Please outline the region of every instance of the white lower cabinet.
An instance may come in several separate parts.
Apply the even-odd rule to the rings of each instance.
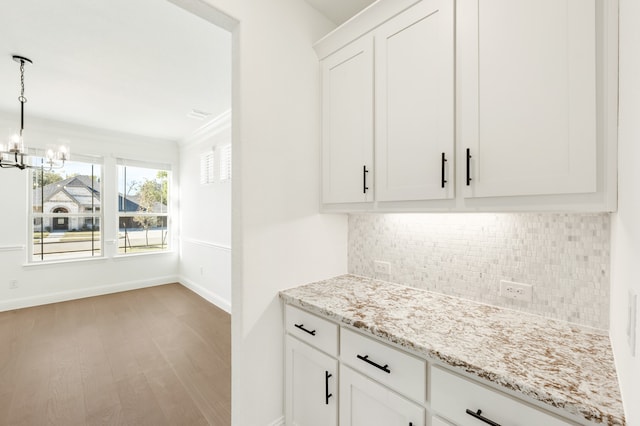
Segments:
[[[431,372],[431,408],[436,414],[453,422],[458,426],[503,425],[534,426],[567,426],[572,424],[553,415],[542,411],[501,393],[492,390],[484,386],[438,367],[432,367]]]
[[[382,385],[344,365],[340,365],[340,426],[425,426],[425,408],[399,395]]]
[[[288,335],[285,338],[286,361],[285,374],[286,426],[337,426],[337,383],[338,361],[314,348]]]
[[[478,426],[484,425],[551,426],[566,426],[579,424],[532,405],[524,396],[520,399],[434,364],[358,331],[291,306],[286,306],[285,349],[285,409],[287,426]]]

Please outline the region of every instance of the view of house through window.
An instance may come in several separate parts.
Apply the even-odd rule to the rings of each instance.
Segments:
[[[102,256],[101,231],[102,212],[101,197],[101,165],[91,162],[67,161],[63,168],[50,170],[45,167],[32,169],[31,176],[32,181],[30,218],[32,246],[30,260],[35,262]]]
[[[144,167],[127,165],[121,159],[118,166],[118,254],[141,253],[168,250],[168,190],[170,175],[168,168],[164,167]]]

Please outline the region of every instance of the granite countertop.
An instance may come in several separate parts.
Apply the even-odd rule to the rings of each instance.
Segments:
[[[284,301],[344,324],[350,325],[429,358],[439,360],[455,369],[462,370],[592,422],[613,425],[625,425],[624,415],[609,337],[605,334],[568,323],[382,281],[351,275],[345,275],[282,291],[280,296]]]

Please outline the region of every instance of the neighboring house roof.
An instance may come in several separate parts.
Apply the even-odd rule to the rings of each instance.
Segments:
[[[120,212],[130,212],[145,211],[145,208],[140,205],[140,198],[139,194],[129,195],[124,200],[122,194],[119,194],[119,199],[118,204]],[[152,208],[148,211],[151,213],[167,213],[167,205],[159,202],[154,202]],[[122,207],[124,206],[123,202],[126,202],[126,209]]]
[[[141,209],[138,203],[134,201],[134,197],[130,195],[125,199],[120,192],[118,195],[118,207],[119,211],[124,212],[135,212]]]
[[[43,204],[42,200],[44,199],[44,203],[51,202],[73,202],[82,207],[92,207],[92,200],[96,206],[100,204],[100,187],[99,182],[93,182],[94,187],[92,187],[92,176],[78,175],[63,180],[46,185],[41,188],[34,188],[33,193],[33,200],[34,206],[39,206]],[[118,195],[118,207],[120,212],[135,212],[143,210],[139,204],[139,195],[130,195],[125,198],[120,192]],[[153,204],[152,212],[166,212],[167,208],[164,204],[157,202]]]
[[[100,196],[99,185],[96,181],[94,184],[98,187],[92,188],[92,180],[90,176],[82,175],[78,175],[49,184],[41,188],[34,188],[33,193],[33,201],[36,206],[40,205],[49,201],[54,201],[57,199],[61,199],[60,195],[64,195],[64,198],[74,202],[80,206],[89,207],[94,203],[99,205],[100,201]]]

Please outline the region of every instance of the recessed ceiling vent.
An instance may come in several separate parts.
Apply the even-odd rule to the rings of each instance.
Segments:
[[[212,113],[195,109],[192,109],[187,115],[187,117],[201,121],[206,119],[207,118],[212,115]]]

